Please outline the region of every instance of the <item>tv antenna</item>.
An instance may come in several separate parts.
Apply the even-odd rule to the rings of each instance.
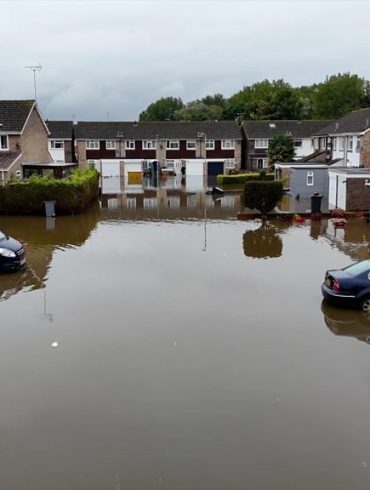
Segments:
[[[36,77],[36,71],[40,71],[42,68],[41,64],[37,64],[39,65],[34,65],[26,66],[24,67],[33,71],[34,85],[35,102],[36,100],[37,102],[37,94]]]

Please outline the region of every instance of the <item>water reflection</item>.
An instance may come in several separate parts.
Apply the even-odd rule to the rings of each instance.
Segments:
[[[100,214],[99,206],[93,206],[84,214],[72,217],[68,216],[63,216],[56,218],[44,218],[39,216],[31,217],[0,217],[0,229],[26,243],[27,263],[26,267],[20,271],[12,273],[0,275],[0,302],[7,299],[23,289],[32,290],[44,287],[52,259],[54,250],[81,246],[88,238],[98,221]]]
[[[243,249],[244,253],[247,257],[258,258],[276,258],[282,256],[283,244],[280,234],[284,232],[290,225],[290,223],[278,220],[269,222],[262,222],[262,223],[259,229],[246,231],[243,236]]]
[[[337,308],[323,301],[321,307],[324,316],[325,324],[334,335],[340,336],[353,337],[370,345],[370,316],[360,311]]]
[[[331,220],[326,221],[326,225],[322,232],[325,238],[329,240],[335,248],[343,252],[354,260],[364,260],[369,258],[369,240],[370,236],[369,223],[364,219],[352,218],[354,219],[348,219],[344,227],[338,227],[335,225],[335,221]]]

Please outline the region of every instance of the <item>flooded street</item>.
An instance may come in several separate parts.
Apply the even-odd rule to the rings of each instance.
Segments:
[[[143,192],[103,195],[103,207],[75,217],[0,218],[0,229],[27,242],[28,266],[24,271],[0,277],[0,489],[9,490],[343,490],[368,490],[370,479],[370,324],[362,314],[323,306],[320,288],[326,269],[342,267],[369,255],[369,225],[365,220],[349,221],[345,229],[335,229],[331,222],[293,225],[275,220],[268,223],[235,221],[242,204],[236,193],[215,200],[198,190],[161,193],[149,188]]]

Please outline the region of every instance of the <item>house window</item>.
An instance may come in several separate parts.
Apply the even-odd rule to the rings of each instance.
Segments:
[[[196,148],[196,141],[194,140],[187,140],[186,145],[187,150],[195,150]]]
[[[130,197],[128,198],[127,199],[127,209],[136,209],[136,197]]]
[[[307,172],[307,186],[313,186],[314,184],[314,173],[312,172]]]
[[[179,140],[167,140],[167,149],[178,150],[180,146],[179,144]]]
[[[214,150],[215,148],[215,141],[213,140],[206,140],[206,149],[209,150]]]
[[[173,160],[166,160],[166,168],[170,169],[174,169],[175,161]]]
[[[314,138],[314,149],[317,150],[319,149],[319,138],[315,137],[317,138]]]
[[[356,148],[356,152],[360,152],[361,150],[361,140],[360,136],[357,137]]]
[[[156,147],[156,141],[154,140],[144,140],[143,143],[143,149],[149,150],[157,148]]]
[[[107,140],[106,143],[106,149],[109,150],[115,150],[116,148],[116,140]]]
[[[8,136],[6,135],[1,135],[0,138],[0,150],[7,150],[9,149]]]
[[[125,143],[125,149],[128,150],[134,150],[135,148],[135,141],[133,140],[126,140]]]
[[[225,162],[225,169],[235,169],[236,164],[235,159],[226,159]]]
[[[348,137],[348,151],[353,151],[353,137]]]
[[[344,137],[340,137],[339,141],[340,143],[340,147],[338,148],[342,151],[344,151],[345,138]]]
[[[268,164],[268,162],[267,158],[258,158],[257,161],[257,167],[258,169],[267,168]]]
[[[255,142],[255,148],[262,149],[267,149],[268,147],[268,139],[256,139]]]
[[[301,148],[302,146],[302,140],[294,140],[294,147],[297,148]]]
[[[60,140],[51,140],[51,149],[63,149],[64,147],[64,141]]]
[[[225,150],[226,149],[234,149],[235,147],[235,140],[231,140],[227,139],[229,140],[221,140],[221,149]]]
[[[98,140],[87,140],[86,143],[86,149],[91,150],[99,150],[100,148],[100,141]]]
[[[333,137],[332,139],[333,149],[335,152],[337,149],[337,137]]]

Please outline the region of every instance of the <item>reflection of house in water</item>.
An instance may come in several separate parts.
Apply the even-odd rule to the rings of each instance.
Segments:
[[[214,197],[205,193],[206,183],[204,176],[183,179],[179,176],[171,177],[169,176],[161,179],[160,186],[156,186],[156,181],[146,176],[141,182],[130,183],[127,178],[110,178],[102,179],[102,191],[101,202],[102,208],[111,211],[115,210],[122,219],[202,219],[206,208],[207,219],[235,218],[242,205],[241,193],[232,193]]]
[[[335,226],[335,222],[331,220],[327,221],[327,226],[323,235],[331,242],[333,246],[339,249],[354,260],[363,260],[369,258],[369,223],[364,219],[349,219],[343,228],[339,228]]]
[[[100,215],[99,207],[95,206],[85,213],[77,216],[61,216],[50,222],[50,218],[36,217],[0,217],[0,229],[8,234],[26,242],[27,265],[22,271],[0,275],[0,301],[5,300],[22,290],[31,290],[43,288],[45,284],[52,259],[54,251],[82,245],[88,238],[91,232],[95,227]]]
[[[370,317],[362,312],[360,311],[350,310],[338,308],[331,305],[324,301],[322,302],[321,308],[324,315],[324,320],[326,325],[333,334],[338,336],[353,337],[370,345]]]

